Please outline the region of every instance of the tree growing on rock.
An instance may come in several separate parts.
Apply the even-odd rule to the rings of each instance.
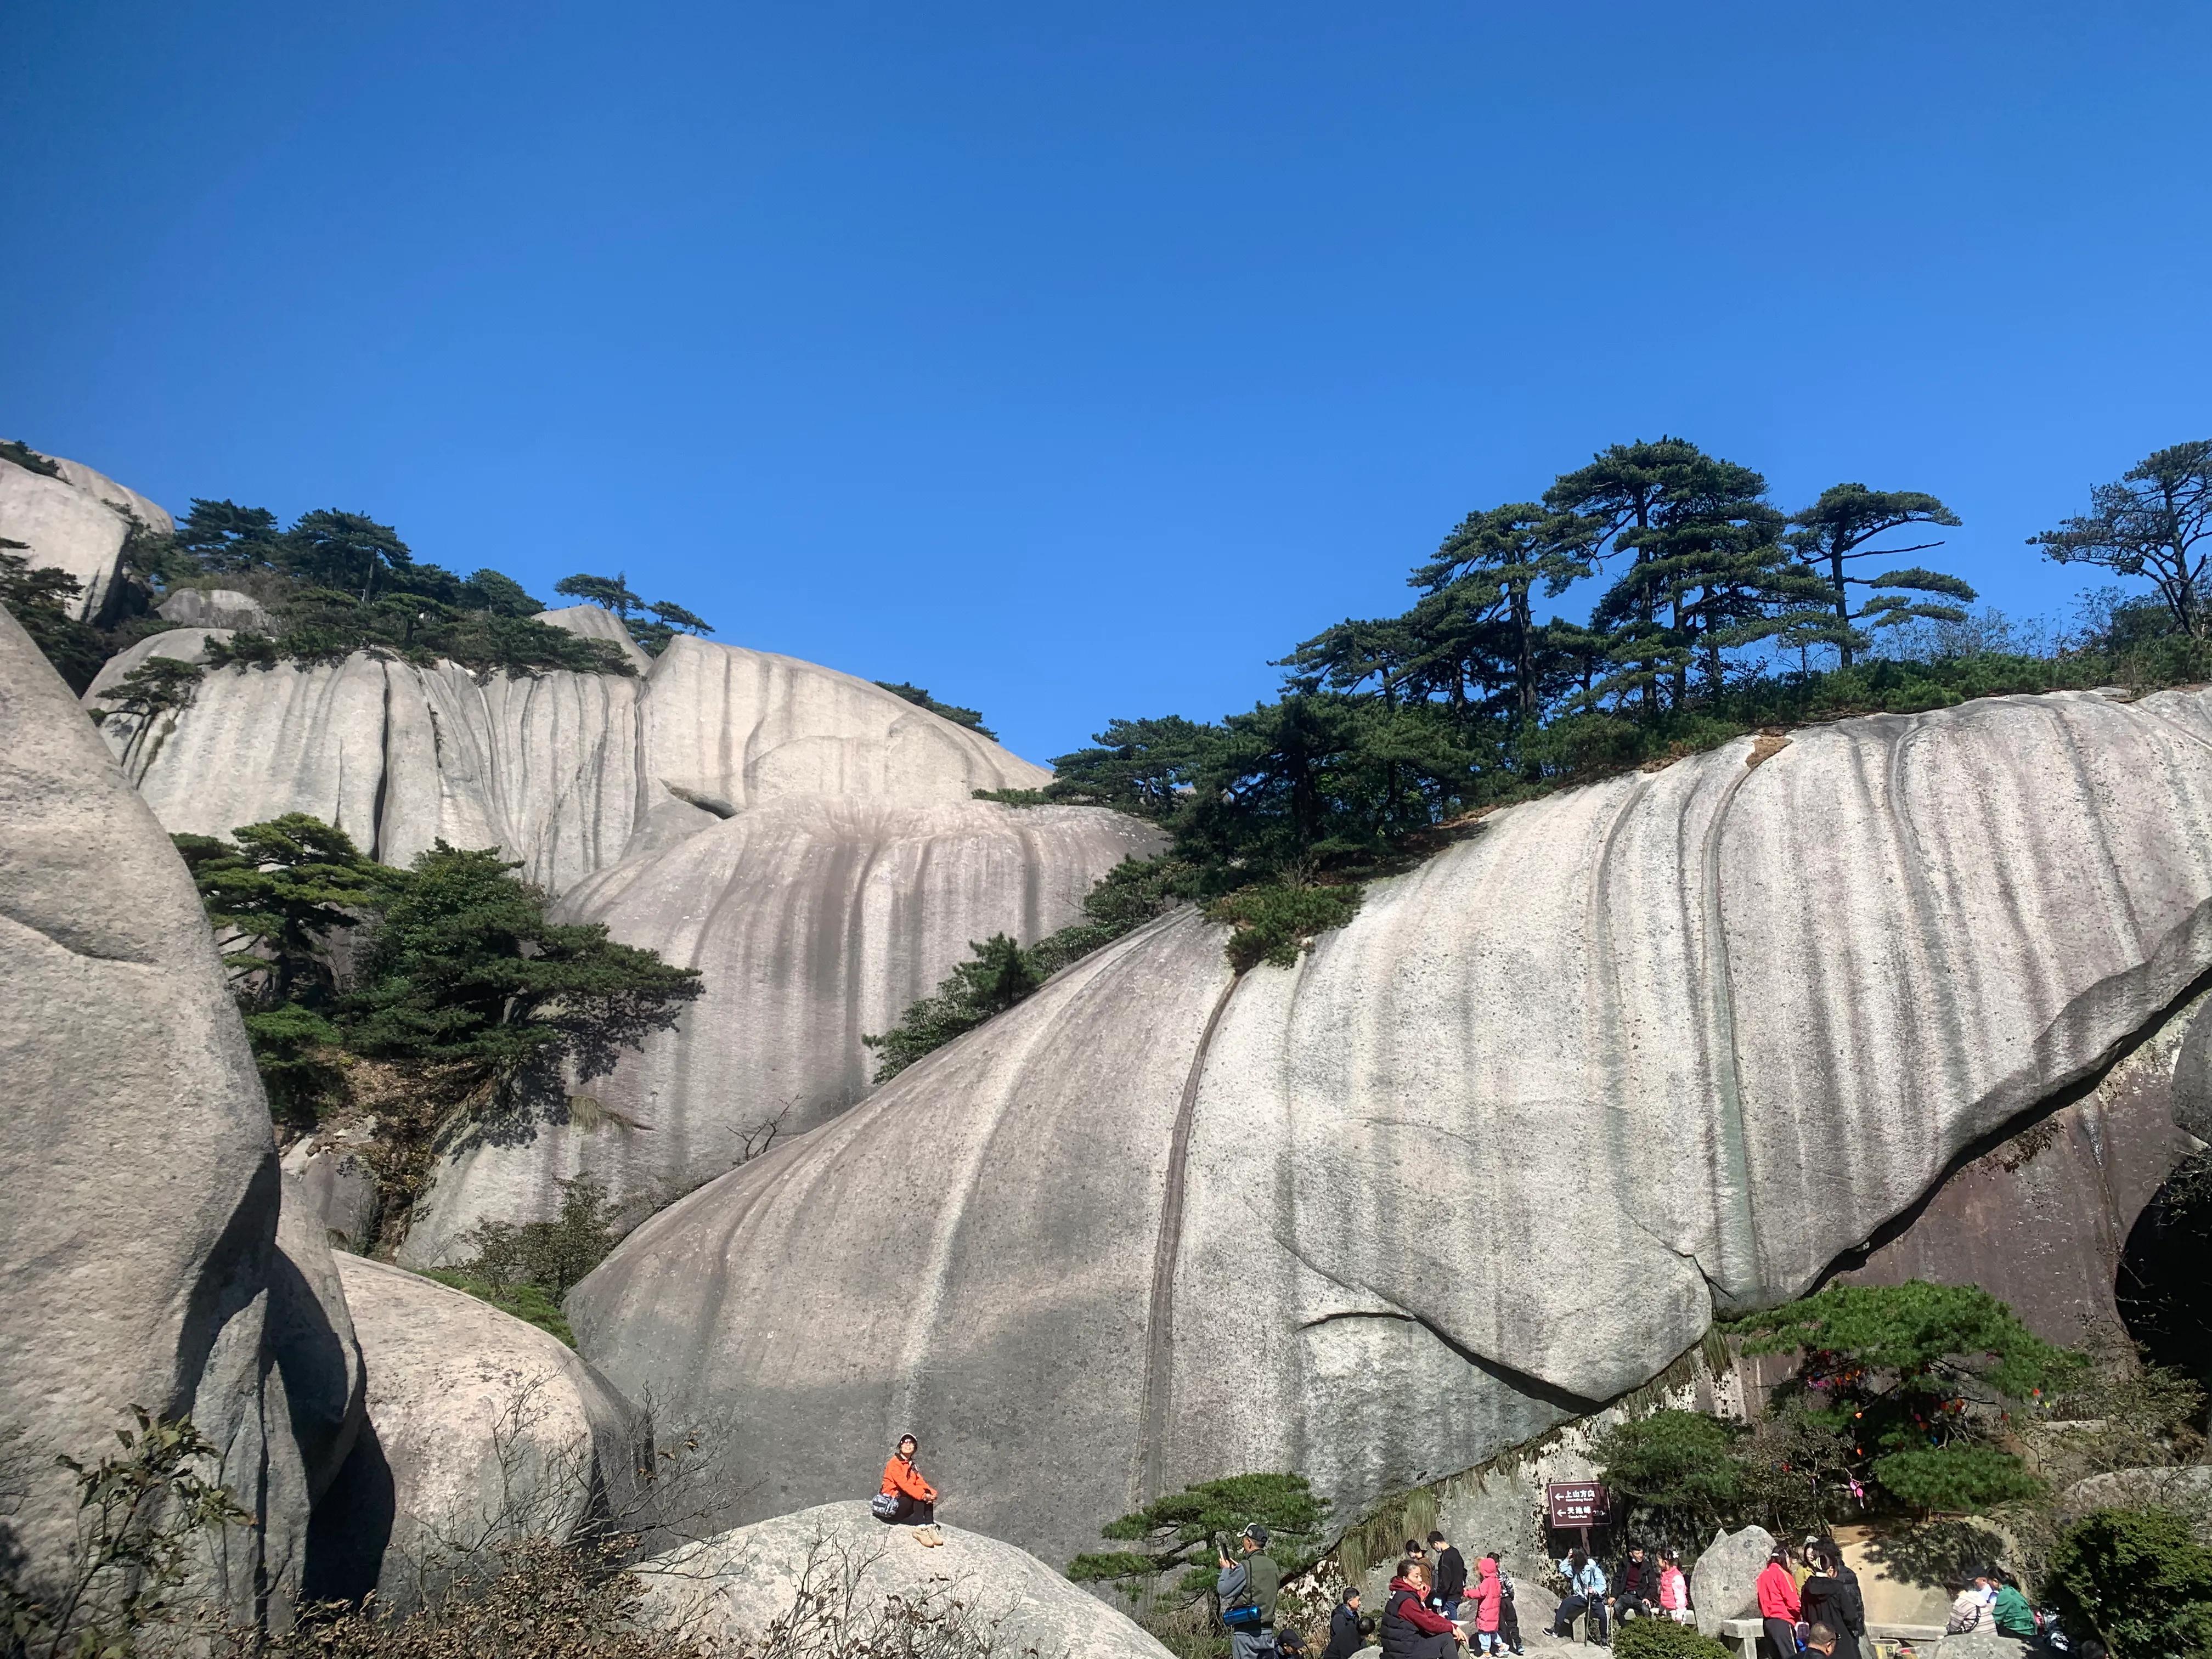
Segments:
[[[1897,1286],[1834,1285],[1802,1300],[1744,1317],[1731,1327],[1746,1354],[1797,1352],[1801,1364],[1776,1394],[1777,1408],[1801,1413],[1808,1424],[1849,1436],[1852,1474],[1899,1505],[1923,1516],[1936,1511],[1969,1512],[2037,1495],[2043,1484],[2000,1442],[2011,1419],[2081,1374],[2081,1356],[2038,1339],[2003,1304],[1979,1289],[1913,1281]]]
[[[1871,641],[1867,629],[1897,626],[1917,618],[1952,623],[1966,620],[1955,601],[1972,602],[1976,590],[1957,578],[1916,567],[1892,570],[1871,578],[1855,576],[1847,567],[1858,559],[1899,556],[1942,545],[1941,540],[1884,549],[1867,545],[1891,532],[1916,523],[1956,526],[1961,520],[1934,495],[1911,491],[1875,491],[1856,483],[1834,485],[1792,518],[1788,545],[1830,586],[1833,623],[1808,624],[1795,630],[1793,637],[1804,642],[1832,644],[1846,668]],[[1857,611],[1852,608],[1850,589],[1855,586],[1876,590]]]
[[[621,1053],[653,1031],[669,1029],[702,988],[698,970],[670,965],[652,951],[615,943],[599,924],[557,924],[545,917],[544,893],[511,873],[521,866],[492,849],[461,850],[440,841],[414,860],[368,943],[360,987],[344,998],[339,1012],[349,1048],[374,1057],[463,1067],[484,1088],[503,1098],[554,1083],[565,1067],[580,1079],[605,1075]]]
[[[2212,617],[2206,614],[2205,561],[2212,553],[2212,439],[2172,446],[2153,453],[2115,482],[2093,489],[2091,511],[2029,539],[2056,562],[2087,564],[2151,580],[2181,632],[2200,640],[2212,635]]]
[[[1245,1474],[1191,1486],[1108,1523],[1100,1534],[1106,1540],[1133,1546],[1127,1549],[1078,1554],[1066,1571],[1072,1581],[1115,1584],[1133,1600],[1163,1581],[1188,1604],[1212,1595],[1218,1554],[1237,1554],[1231,1542],[1245,1526],[1257,1522],[1271,1534],[1268,1553],[1287,1578],[1305,1569],[1322,1540],[1329,1506],[1299,1474]]]

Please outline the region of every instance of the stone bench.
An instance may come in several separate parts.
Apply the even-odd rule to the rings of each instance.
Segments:
[[[1932,1659],[1946,1632],[1941,1625],[1911,1625],[1876,1621],[1868,1624],[1863,1659],[1887,1659],[1899,1642],[1910,1641],[1919,1650],[1922,1659]],[[1718,1638],[1735,1648],[1744,1659],[1759,1659],[1759,1644],[1764,1631],[1763,1622],[1756,1618],[1728,1620],[1720,1623]]]

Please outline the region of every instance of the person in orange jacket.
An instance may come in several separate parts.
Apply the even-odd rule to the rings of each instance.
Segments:
[[[934,1533],[934,1504],[939,1493],[923,1477],[914,1462],[919,1442],[910,1434],[902,1437],[892,1456],[886,1462],[881,1484],[881,1495],[896,1500],[890,1513],[878,1515],[887,1524],[907,1524],[927,1529],[918,1536],[927,1544],[939,1541]]]
[[[1771,1553],[1768,1563],[1757,1577],[1755,1587],[1757,1603],[1763,1623],[1765,1641],[1774,1659],[1794,1659],[1797,1650],[1796,1624],[1802,1609],[1798,1590],[1784,1552],[1778,1548]]]

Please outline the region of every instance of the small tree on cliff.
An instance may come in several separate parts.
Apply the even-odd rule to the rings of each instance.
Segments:
[[[2081,1375],[2081,1357],[2036,1338],[2004,1304],[1978,1288],[1912,1281],[1899,1286],[1834,1285],[1809,1297],[1746,1317],[1734,1325],[1746,1354],[1796,1352],[1802,1356],[1797,1372],[1776,1392],[1777,1407],[1850,1437],[1852,1475],[1922,1516],[1936,1511],[1974,1511],[2037,1494],[2042,1484],[1997,1442],[2011,1416]]]
[[[1212,1594],[1218,1554],[1237,1555],[1232,1541],[1246,1525],[1260,1522],[1272,1534],[1268,1552],[1286,1578],[1306,1567],[1322,1540],[1328,1504],[1314,1494],[1305,1476],[1290,1474],[1248,1474],[1194,1485],[1113,1522],[1101,1530],[1103,1539],[1134,1546],[1124,1550],[1080,1554],[1070,1564],[1066,1576],[1079,1583],[1115,1583],[1133,1599],[1157,1581],[1173,1576],[1173,1588],[1188,1605]]]

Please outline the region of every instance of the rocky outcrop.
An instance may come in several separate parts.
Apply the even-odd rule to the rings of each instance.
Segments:
[[[1865,1258],[1838,1276],[1845,1282],[1894,1285],[1912,1279],[1982,1287],[2011,1305],[2038,1334],[2056,1344],[2077,1345],[2090,1327],[2109,1336],[2123,1334],[2114,1289],[2136,1223],[2176,1164],[2201,1143],[2183,1124],[2203,1121],[2212,1092],[2179,1059],[2212,1036],[2212,993],[2189,998],[2081,1096],[1959,1164],[1925,1200],[1880,1231]]]
[[[771,1139],[795,1135],[850,1107],[868,1091],[877,1060],[860,1038],[886,1030],[967,955],[969,943],[1001,931],[1032,941],[1073,921],[1093,883],[1125,858],[1158,850],[1158,834],[1135,819],[1089,807],[1014,808],[967,799],[915,805],[864,796],[773,800],[588,878],[559,905],[561,920],[605,923],[614,937],[703,970],[703,993],[672,1031],[656,1035],[589,1089],[592,1104],[560,1121],[492,1125],[448,1158],[408,1240],[404,1260],[429,1265],[466,1251],[460,1236],[481,1218],[536,1218],[558,1211],[558,1182],[588,1170],[633,1213],[658,1208],[736,1165]]]
[[[309,1308],[272,1309],[289,1284],[277,1247],[278,1171],[265,1101],[195,891],[161,828],[118,773],[70,693],[12,618],[0,614],[0,1039],[9,1107],[0,1116],[0,1437],[21,1489],[3,1529],[34,1581],[59,1569],[75,1536],[74,1491],[56,1455],[94,1459],[109,1453],[131,1407],[191,1419],[221,1450],[222,1478],[264,1525],[228,1540],[214,1589],[233,1613],[251,1618],[262,1578],[280,1620],[295,1589],[307,1517],[307,1474],[290,1436],[286,1374],[275,1351],[288,1317],[313,1326]]]
[[[99,620],[115,598],[121,555],[134,518],[158,536],[174,532],[171,515],[155,503],[79,463],[51,457],[57,477],[0,457],[0,538],[26,544],[29,550],[22,555],[33,568],[59,568],[78,580],[82,591],[73,612],[82,620]]]
[[[1164,1659],[1169,1651],[1127,1617],[1016,1547],[954,1526],[940,1525],[941,1547],[922,1548],[908,1528],[886,1527],[873,1519],[865,1501],[825,1504],[720,1534],[647,1561],[635,1570],[645,1589],[641,1620],[696,1637],[711,1656],[755,1653],[778,1622],[800,1632],[840,1625],[858,1646],[875,1652],[875,1635],[904,1637],[882,1642],[882,1651],[965,1651],[1037,1655],[1050,1659]],[[945,1640],[956,1632],[988,1639]]]
[[[611,612],[601,606],[588,604],[537,613],[537,620],[584,637],[615,645],[640,675],[648,672],[653,660],[636,643],[625,625]]]
[[[299,1449],[311,1499],[320,1501],[351,1453],[365,1417],[366,1389],[363,1358],[321,1211],[293,1175],[290,1159],[283,1165],[283,1188],[268,1321],[270,1347],[282,1376],[293,1439]]]
[[[250,595],[232,589],[186,587],[171,591],[156,608],[156,613],[166,621],[181,626],[267,631],[274,623],[267,609]]]
[[[295,1216],[328,1244],[356,1254],[368,1254],[377,1239],[382,1198],[374,1170],[364,1156],[374,1145],[374,1119],[359,1125],[305,1135],[286,1150],[283,1160],[288,1219]]]
[[[1242,1468],[1304,1470],[1343,1513],[1483,1458],[1652,1378],[1726,1311],[1785,1299],[1928,1191],[1961,1151],[2100,1068],[2212,962],[2212,695],[2166,692],[2131,705],[2090,694],[2004,699],[1808,729],[1754,769],[1752,742],[1501,811],[1415,872],[1374,885],[1359,915],[1293,966],[1231,975],[1219,929],[1186,912],[1122,940],[808,1137],[715,1182],[641,1226],[568,1299],[582,1347],[618,1384],[687,1413],[741,1412],[765,1450],[764,1480],[732,1521],[849,1492],[868,1475],[854,1424],[923,1432],[947,1492],[972,1494],[974,1523],[1062,1559],[1143,1498]],[[1066,1445],[1083,1445],[1094,1477],[1073,1492],[1053,1473]]]
[[[1735,1533],[1718,1532],[1694,1563],[1690,1589],[1700,1633],[1716,1638],[1727,1620],[1757,1616],[1756,1581],[1774,1548],[1775,1540],[1765,1528],[1753,1525]]]
[[[632,1510],[638,1458],[648,1429],[640,1413],[558,1340],[457,1290],[361,1256],[335,1258],[368,1369],[367,1424],[345,1468],[317,1512],[317,1564],[311,1587],[319,1595],[351,1597],[374,1587],[385,1606],[409,1607],[456,1571],[506,1540],[529,1535],[567,1539],[597,1506],[622,1516]]]
[[[1036,787],[1049,775],[979,736],[864,682],[810,664],[681,636],[639,678],[562,672],[481,678],[449,663],[425,668],[361,653],[336,663],[210,670],[155,742],[136,742],[131,721],[111,719],[103,730],[168,830],[227,836],[236,826],[300,811],[341,826],[378,860],[403,865],[441,837],[459,847],[501,846],[549,890],[562,891],[623,857],[650,819],[663,841],[764,802],[797,795],[864,796],[909,804],[968,799],[975,788]],[[543,619],[600,638],[611,617],[590,606]],[[166,633],[143,643],[148,653],[181,654],[199,646]],[[87,695],[91,702],[131,665],[118,659]]]

